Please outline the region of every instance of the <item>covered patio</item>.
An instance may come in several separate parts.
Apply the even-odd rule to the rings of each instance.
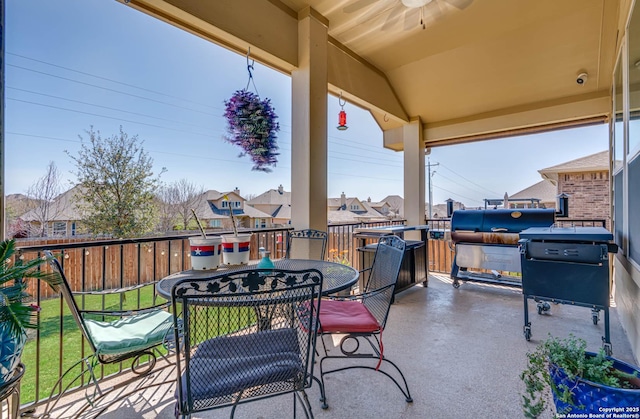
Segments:
[[[632,0],[543,0],[532,2],[497,0],[258,0],[198,2],[191,0],[122,0],[123,6],[150,15],[244,55],[251,51],[251,58],[292,77],[292,227],[327,230],[327,95],[339,96],[371,112],[384,134],[384,147],[404,153],[404,213],[408,226],[425,223],[425,154],[433,147],[596,124],[610,123],[611,206],[615,239],[621,250],[612,257],[614,290],[611,319],[613,355],[636,365],[640,354],[640,219],[637,194],[640,183],[640,138],[633,122],[638,117],[640,76],[640,5]],[[415,286],[397,296],[385,336],[385,350],[406,373],[414,401],[411,405],[381,377],[363,372],[336,374],[328,378],[327,393],[330,408],[324,411],[314,402],[315,416],[332,418],[377,416],[393,418],[521,417],[519,375],[525,364],[525,354],[549,334],[566,337],[570,332],[587,340],[590,350],[600,348],[603,325],[594,326],[588,309],[564,305],[552,306],[551,315],[532,316],[533,337],[529,343],[523,338],[522,290],[468,283],[455,290],[447,275],[432,275],[429,287]],[[174,386],[169,377],[157,377],[169,384],[113,404],[102,418],[173,417]],[[242,417],[280,417],[290,406],[290,400],[277,399],[241,406]],[[74,392],[54,417],[63,417],[74,410],[82,395]],[[0,196],[4,207],[4,179],[0,179]],[[316,385],[310,391],[311,401],[318,401]],[[5,236],[3,213],[0,233]],[[4,131],[0,143],[4,158]],[[0,124],[4,130],[4,116],[0,114]],[[202,417],[217,417],[216,411]]]
[[[314,384],[308,392],[315,418],[365,418],[372,417],[397,418],[523,418],[519,394],[524,388],[519,376],[526,364],[526,354],[549,335],[567,336],[571,333],[586,340],[589,350],[599,350],[604,325],[593,326],[588,308],[554,304],[549,315],[537,315],[531,308],[533,337],[528,343],[522,335],[523,307],[521,290],[469,282],[454,290],[447,275],[431,274],[428,288],[417,285],[397,295],[384,336],[385,353],[401,367],[407,378],[414,402],[409,404],[390,381],[380,374],[365,370],[353,370],[332,375],[327,380],[328,410],[320,409],[318,385]],[[112,419],[147,418],[174,418],[174,375],[168,373],[155,378],[168,383],[113,403],[101,417]],[[236,417],[249,418],[279,418],[290,413],[292,396],[282,396],[239,406]],[[631,348],[619,321],[617,308],[611,307],[611,329],[614,357],[634,363]],[[85,402],[80,394],[76,393],[66,398],[59,410],[54,411],[52,417],[65,418]],[[194,417],[201,418],[227,417],[229,409],[209,411]],[[92,417],[90,409],[84,417]]]
[[[369,111],[383,131],[384,147],[404,153],[404,215],[409,226],[425,223],[425,156],[429,148],[595,124],[610,123],[611,207],[615,240],[622,250],[614,257],[615,299],[621,309],[621,321],[637,358],[640,353],[640,313],[636,308],[640,302],[640,246],[634,245],[640,234],[640,223],[633,191],[640,187],[637,156],[640,146],[636,124],[638,104],[640,7],[629,0],[583,0],[520,2],[497,0],[273,0],[217,1],[204,4],[187,0],[123,0],[124,5],[162,20],[219,45],[252,58],[291,77],[292,85],[292,218],[293,227],[325,230],[327,217],[327,95],[338,96]]]

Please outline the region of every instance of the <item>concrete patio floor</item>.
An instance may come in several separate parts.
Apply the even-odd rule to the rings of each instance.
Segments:
[[[588,308],[552,304],[551,314],[537,315],[534,302],[530,302],[529,307],[533,338],[528,343],[523,336],[523,298],[519,289],[468,282],[454,290],[447,275],[430,275],[429,288],[418,285],[397,295],[384,335],[385,354],[404,371],[414,402],[409,404],[392,382],[384,376],[369,370],[354,370],[332,374],[326,378],[326,389],[329,406],[327,410],[320,409],[318,385],[314,385],[308,392],[315,417],[323,419],[396,418],[522,418],[519,393],[524,389],[519,376],[526,363],[526,354],[550,334],[563,338],[571,333],[586,340],[590,350],[598,351],[604,331],[604,314],[598,325],[594,325]],[[169,383],[109,404],[109,408],[100,419],[174,418],[174,383]],[[280,418],[292,416],[292,396],[288,395],[238,406],[235,418]],[[613,356],[637,365],[617,316],[616,309],[612,306],[610,319]],[[197,414],[193,418],[220,418],[229,416],[229,408]],[[67,417],[77,404],[66,400],[61,409],[52,413],[53,418]],[[79,403],[82,396],[75,395]],[[90,412],[82,417],[92,417]],[[299,409],[298,416],[304,416]]]

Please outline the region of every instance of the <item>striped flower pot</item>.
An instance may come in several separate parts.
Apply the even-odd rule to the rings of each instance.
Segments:
[[[208,238],[194,237],[189,238],[190,246],[191,264],[193,270],[210,270],[217,269],[220,264],[222,238],[218,236],[206,237]]]
[[[252,233],[240,233],[236,236],[232,234],[222,235],[223,260],[223,264],[230,265],[235,265],[248,264],[250,259],[250,244]]]

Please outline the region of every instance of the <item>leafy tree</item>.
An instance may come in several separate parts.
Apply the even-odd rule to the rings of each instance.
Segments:
[[[154,196],[160,184],[160,175],[167,169],[163,168],[156,177],[153,172],[153,160],[143,149],[137,135],[129,137],[120,126],[119,134],[104,138],[91,127],[87,133],[89,138],[87,143],[80,135],[81,147],[76,157],[66,152],[75,161],[77,181],[86,192],[76,202],[84,216],[83,220],[93,234],[106,234],[116,237],[133,237],[143,235],[152,231],[155,218]]]

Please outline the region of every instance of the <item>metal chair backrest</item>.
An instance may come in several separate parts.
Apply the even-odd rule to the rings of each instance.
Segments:
[[[296,259],[305,259],[324,260],[327,240],[327,233],[323,231],[308,229],[303,230],[295,230],[289,232],[287,247],[285,258]]]
[[[298,271],[275,269],[247,269],[238,271],[216,273],[207,278],[180,280],[173,287],[171,293],[174,310],[174,324],[176,345],[180,350],[176,357],[178,378],[177,399],[177,412],[183,415],[232,405],[234,410],[237,404],[286,393],[301,391],[311,386],[317,329],[317,317],[323,278],[320,271],[313,269]]]
[[[84,320],[78,305],[74,297],[62,266],[58,260],[53,256],[52,252],[47,250],[44,253],[50,261],[50,264],[54,272],[56,272],[61,276],[60,294],[67,305],[77,325],[86,341],[88,342],[91,348],[92,352],[96,353],[96,346],[87,330]]]
[[[405,240],[393,235],[381,237],[377,246],[370,274],[364,290],[365,296],[363,299],[363,303],[369,310],[376,319],[380,325],[384,328],[389,311],[403,259],[406,246]],[[384,290],[371,296],[366,296],[366,293],[377,290]]]

